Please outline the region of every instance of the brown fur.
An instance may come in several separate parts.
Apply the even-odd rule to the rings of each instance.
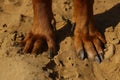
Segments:
[[[88,57],[94,59],[94,57],[98,54],[103,53],[102,47],[101,46],[101,42],[104,43],[105,43],[105,39],[103,37],[98,31],[95,27],[94,23],[93,10],[93,6],[94,0],[73,0],[74,11],[73,12],[73,19],[76,24],[76,27],[74,33],[74,42],[77,54],[78,52],[79,54],[80,50],[83,50],[84,48],[88,55]],[[25,52],[29,52],[27,51],[32,50],[33,53],[36,53],[39,47],[42,45],[42,41],[45,40],[46,40],[48,46],[48,50],[52,50],[55,51],[55,44],[54,33],[53,28],[52,30],[50,23],[51,25],[51,20],[53,19],[53,15],[51,6],[52,4],[52,0],[31,0],[33,1],[34,17],[34,21],[33,26],[30,32],[23,41],[25,45],[24,50]]]

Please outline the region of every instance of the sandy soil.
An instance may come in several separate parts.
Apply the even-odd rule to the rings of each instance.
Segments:
[[[98,63],[86,59],[82,61],[77,57],[74,49],[73,40],[71,29],[72,6],[72,0],[53,0],[53,10],[57,23],[56,27],[58,28],[57,35],[59,36],[58,40],[59,46],[58,54],[55,56],[53,60],[48,59],[47,54],[47,52],[44,52],[36,57],[34,55],[28,54],[21,54],[21,48],[18,42],[20,42],[28,32],[31,26],[32,26],[33,18],[33,13],[31,0],[0,0],[0,80],[120,80],[120,0],[95,0],[94,9],[96,22],[96,26],[100,28],[97,28],[105,35],[107,42],[105,52],[105,60],[100,64],[96,64]]]

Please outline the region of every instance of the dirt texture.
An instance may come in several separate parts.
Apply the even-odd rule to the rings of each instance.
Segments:
[[[103,62],[99,64],[98,64],[94,61],[88,60],[90,59],[81,60],[76,55],[73,42],[74,39],[72,29],[72,11],[73,7],[72,0],[53,0],[53,11],[57,24],[56,23],[57,32],[56,30],[58,49],[58,53],[54,58],[50,60],[48,57],[48,55],[47,51],[43,52],[43,53],[36,56],[35,56],[31,54],[23,54],[21,50],[22,50],[22,48],[19,44],[19,42],[21,42],[25,36],[29,31],[32,25],[33,21],[33,13],[32,4],[31,0],[0,0],[0,80],[120,80],[120,0],[95,0],[94,6],[94,10],[96,27],[104,34],[107,41],[107,43],[104,50],[105,52],[105,58]]]

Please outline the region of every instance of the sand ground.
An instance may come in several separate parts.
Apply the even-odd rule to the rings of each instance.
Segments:
[[[71,24],[70,22],[72,17],[72,0],[53,0],[53,10],[57,24],[56,26],[58,31],[57,31],[59,47],[58,53],[54,58],[53,60],[48,59],[47,54],[47,52],[44,52],[36,57],[30,54],[20,54],[21,52],[21,48],[17,42],[21,41],[27,33],[28,33],[33,21],[33,13],[32,4],[31,0],[0,0],[0,80],[120,80],[120,0],[95,0],[94,9],[94,10],[96,25],[101,32],[105,35],[107,42],[105,52],[105,59],[102,63],[98,64],[95,62],[86,59],[82,61],[76,56],[73,43],[73,38],[70,31],[71,27],[70,28]]]

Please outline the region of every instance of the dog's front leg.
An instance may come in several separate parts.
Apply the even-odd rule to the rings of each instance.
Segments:
[[[93,8],[93,2],[95,1],[91,0],[75,0],[73,1],[74,9],[73,14],[73,18],[76,24],[76,25],[74,33],[74,42],[77,54],[79,55],[81,59],[84,59],[85,57],[85,51],[87,54],[88,58],[95,60],[99,63],[103,60],[104,57],[103,56],[104,53],[102,47],[102,43],[106,44],[105,43],[105,40],[103,36],[101,34],[95,27],[94,23]]]

